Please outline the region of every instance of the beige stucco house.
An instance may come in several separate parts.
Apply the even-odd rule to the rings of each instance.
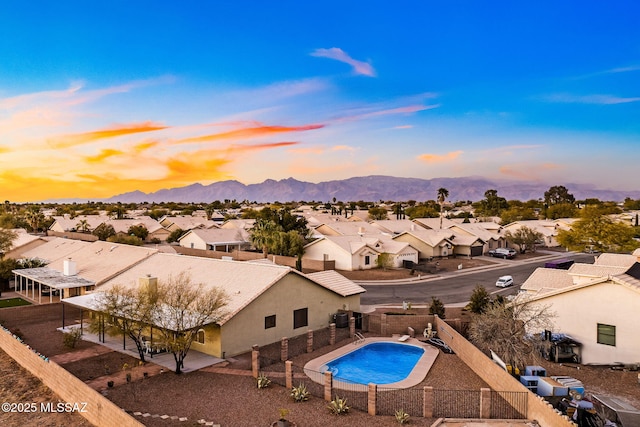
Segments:
[[[179,245],[183,247],[195,249],[219,251],[230,252],[234,250],[245,250],[250,248],[249,236],[244,230],[234,229],[211,228],[209,229],[194,229],[187,232],[182,236],[178,240]]]
[[[195,285],[201,283],[206,287],[218,287],[224,290],[230,298],[220,323],[208,325],[202,329],[199,339],[193,345],[191,349],[222,358],[232,356],[249,351],[254,344],[265,345],[278,341],[282,338],[300,335],[308,331],[327,327],[338,310],[360,311],[360,294],[366,290],[332,270],[309,275],[305,275],[291,268],[262,262],[244,262],[157,253],[109,280],[96,293],[115,285],[138,286],[150,276],[160,281],[170,280],[170,276],[186,271]],[[90,295],[69,299],[62,302],[83,308],[92,308]]]
[[[568,271],[539,268],[526,280],[522,287],[523,292],[516,301],[529,301],[533,304],[548,306],[555,315],[554,321],[555,327],[554,332],[566,333],[581,344],[582,364],[640,363],[640,343],[637,326],[640,322],[640,264],[637,257],[630,255],[602,254],[594,265],[586,264],[574,264]]]

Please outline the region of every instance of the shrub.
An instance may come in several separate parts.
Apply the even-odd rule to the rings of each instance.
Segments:
[[[332,400],[328,406],[328,407],[332,414],[337,415],[344,415],[348,413],[349,409],[346,398],[342,399],[337,396],[334,400]]]
[[[82,333],[80,329],[74,329],[69,332],[64,333],[63,336],[63,342],[64,346],[71,349],[75,348],[78,342],[80,341]]]
[[[290,395],[294,400],[296,402],[300,402],[307,401],[309,398],[310,394],[307,390],[305,385],[301,383],[298,387],[293,387]]]
[[[410,417],[408,413],[407,413],[402,409],[395,411],[395,417],[399,424],[404,424],[409,423],[409,419]]]
[[[445,308],[443,303],[438,298],[432,297],[432,301],[430,306],[429,309],[429,314],[433,315],[437,315],[442,319],[446,318],[445,317]]]
[[[268,379],[267,376],[261,373],[257,378],[257,388],[260,389],[266,388],[270,385],[271,381],[271,380]]]

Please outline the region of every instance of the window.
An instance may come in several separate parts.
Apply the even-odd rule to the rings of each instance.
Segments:
[[[276,325],[276,315],[265,316],[265,329],[274,328]]]
[[[597,343],[606,345],[615,346],[616,344],[616,327],[611,325],[601,324],[597,323]]]
[[[203,329],[199,329],[196,336],[196,342],[198,342],[200,344],[204,344],[205,342],[205,332]]]
[[[302,327],[308,326],[308,308],[304,308],[302,309],[294,310],[293,315],[294,313],[294,329],[296,329]]]
[[[370,265],[370,257],[368,254],[366,257],[365,255],[364,261],[365,265]]]

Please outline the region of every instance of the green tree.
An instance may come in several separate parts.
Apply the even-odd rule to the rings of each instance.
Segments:
[[[573,194],[569,193],[567,188],[563,186],[552,186],[549,190],[544,193],[544,200],[546,205],[550,206],[558,204],[575,204],[575,198]]]
[[[477,212],[485,216],[499,216],[501,212],[509,207],[507,202],[505,198],[498,196],[498,192],[494,189],[490,189],[484,193],[485,199],[481,200],[477,205]]]
[[[128,228],[127,234],[131,236],[132,235],[138,238],[143,241],[148,237],[149,232],[147,228],[143,225],[142,224],[138,225],[133,225]]]
[[[480,314],[484,312],[489,306],[491,302],[491,297],[487,290],[481,285],[477,285],[474,289],[471,295],[470,300],[466,308],[473,313]]]
[[[439,216],[439,212],[432,206],[421,204],[413,207],[409,207],[405,209],[405,213],[409,216],[410,219],[423,218],[436,218]]]
[[[640,210],[640,199],[636,200],[626,197],[623,205],[624,209],[629,211],[630,210]]]
[[[369,219],[374,220],[386,220],[387,218],[387,211],[385,208],[377,207],[373,207],[368,209],[368,215]]]
[[[440,229],[442,229],[443,216],[444,204],[445,201],[449,195],[449,191],[445,188],[439,188],[437,192],[437,201],[439,205],[440,209],[439,215],[440,217]]]
[[[95,228],[92,233],[93,235],[97,236],[99,240],[105,241],[110,237],[115,235],[116,233],[114,228],[111,224],[103,223],[102,223]]]
[[[634,239],[635,232],[634,228],[626,224],[618,222],[614,222],[610,217],[601,214],[601,211],[597,207],[585,206],[582,210],[580,219],[573,223],[570,230],[559,230],[557,239],[560,244],[571,250],[579,251],[592,250],[602,252],[627,253],[632,251],[640,246],[640,243]]]
[[[439,318],[444,319],[445,317],[445,307],[441,300],[437,298],[433,297],[429,308],[429,314],[433,315],[437,315]]]
[[[544,236],[539,232],[533,229],[526,226],[522,226],[513,232],[509,231],[505,232],[505,238],[511,243],[517,245],[521,249],[521,253],[525,253],[527,250],[531,250],[531,252],[536,252],[536,243],[542,240]]]
[[[185,231],[179,228],[171,232],[167,238],[167,243],[170,243],[177,242],[182,235],[185,234]]]
[[[572,218],[578,215],[579,211],[577,207],[573,204],[567,203],[560,203],[549,206],[546,210],[545,217],[549,219],[568,218]]]
[[[514,222],[518,221],[533,220],[537,219],[537,216],[532,208],[521,206],[513,206],[511,202],[509,202],[509,208],[504,210],[500,214],[501,220],[501,224],[504,225]]]

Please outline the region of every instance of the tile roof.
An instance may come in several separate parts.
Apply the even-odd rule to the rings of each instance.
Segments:
[[[188,233],[195,235],[208,244],[230,244],[245,243],[249,242],[249,235],[247,231],[242,229],[226,229],[213,228],[209,229],[195,229],[191,230],[180,238],[181,241]]]
[[[603,253],[595,259],[594,265],[626,267],[627,268],[631,267],[634,263],[638,261],[638,257],[633,255],[625,254]]]
[[[547,293],[555,290],[567,288],[574,285],[573,278],[564,270],[554,269],[539,267],[528,277],[522,285],[520,289],[530,293],[537,294]]]
[[[307,274],[306,276],[315,282],[332,291],[344,297],[366,292],[366,290],[352,281],[343,276],[334,270],[328,270]]]
[[[91,242],[87,242],[78,240],[56,237],[50,241],[28,251],[27,251],[21,255],[25,258],[38,258],[50,262],[54,261],[54,260],[67,257],[71,254],[87,246],[91,245]]]

